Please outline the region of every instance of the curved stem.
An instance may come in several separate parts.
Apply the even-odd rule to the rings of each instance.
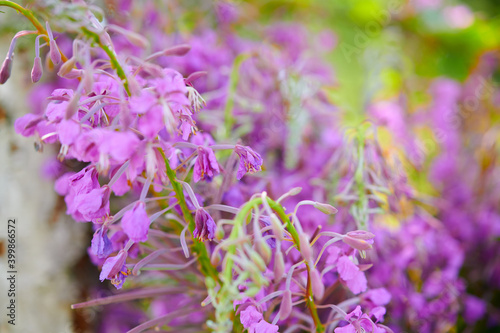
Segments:
[[[93,32],[88,29],[84,27],[82,30],[85,35],[90,38],[107,54],[110,59],[111,65],[116,72],[119,78],[122,80],[124,88],[129,96],[131,95],[130,91],[127,77],[124,70],[117,59],[116,54],[110,47],[102,43],[98,33]]]
[[[40,23],[31,10],[27,9],[16,3],[11,1],[5,0],[0,0],[0,6],[10,7],[14,9],[27,18],[33,25],[37,30],[40,35],[44,35],[41,37],[44,38],[47,43],[49,43],[48,33],[44,26]],[[59,50],[61,57],[64,62],[68,60],[62,51]]]
[[[188,228],[191,233],[194,231],[195,227],[194,219],[187,206],[181,183],[176,179],[176,175],[170,166],[169,162],[162,149],[158,147],[158,149],[164,160],[166,166],[167,176],[171,183],[173,188],[184,218],[188,224]],[[212,266],[205,244],[196,239],[193,239],[193,251],[197,256],[200,265],[200,269],[204,276],[210,276],[216,281],[220,281],[216,268]]]

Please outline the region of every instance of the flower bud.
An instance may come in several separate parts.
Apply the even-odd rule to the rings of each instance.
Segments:
[[[160,51],[162,52],[164,56],[182,56],[189,52],[191,48],[191,46],[187,44],[182,44]]]
[[[208,74],[207,73],[206,71],[198,71],[189,75],[185,80],[186,83],[191,83],[199,78],[204,76]]]
[[[314,205],[315,208],[328,215],[335,214],[339,211],[334,207],[328,204],[321,203],[317,202],[315,202]]]
[[[155,53],[146,58],[145,61],[149,61],[153,59],[157,58],[161,56],[182,56],[189,52],[191,48],[191,46],[187,44],[182,44],[169,48],[165,49],[161,51]]]
[[[56,43],[55,40],[51,40],[49,43],[50,49],[50,57],[52,61],[53,64],[56,65],[60,63],[61,61],[61,55]]]
[[[249,251],[249,257],[253,264],[261,271],[265,271],[267,266],[266,265],[263,258],[255,251]]]
[[[12,63],[12,58],[7,57],[4,61],[0,70],[0,84],[4,84],[9,78],[11,73]]]
[[[257,251],[265,262],[267,264],[269,263],[272,255],[272,252],[269,246],[265,240],[261,237],[260,239],[255,245]]]
[[[325,289],[321,276],[319,272],[316,268],[311,267],[310,276],[309,274],[312,291],[315,299],[319,301],[323,298]]]
[[[282,252],[278,250],[277,249],[274,255],[274,265],[273,269],[275,282],[277,282],[282,279],[284,272],[285,267],[284,262],[284,260]]]
[[[76,59],[77,58],[73,57],[69,59],[60,67],[60,68],[57,74],[57,75],[61,77],[65,77],[69,74],[76,64]]]
[[[43,68],[42,64],[41,59],[40,57],[35,57],[34,62],[34,63],[31,74],[31,78],[33,83],[35,83],[39,81],[41,77],[43,72]]]
[[[70,70],[69,73],[64,76],[64,78],[69,79],[75,79],[79,78],[83,76],[84,71],[80,69],[74,69],[74,68]]]
[[[368,250],[372,248],[372,245],[366,241],[362,239],[360,239],[354,238],[348,235],[342,238],[343,242],[347,244],[353,248],[358,250],[360,251],[364,251]]]
[[[78,104],[80,99],[80,95],[79,94],[75,94],[71,99],[68,104],[66,109],[65,118],[66,120],[71,118],[78,110],[79,108]]]
[[[302,187],[296,187],[294,188],[289,191],[288,192],[289,195],[292,196],[298,195],[302,190]]]
[[[134,45],[144,49],[148,47],[150,45],[149,44],[148,40],[139,34],[135,33],[136,32],[127,31],[127,32],[125,35],[126,38]]]
[[[312,261],[312,249],[307,238],[308,237],[304,232],[300,233],[299,234],[300,251],[305,261],[308,262]]]
[[[285,320],[290,314],[292,310],[292,297],[291,292],[290,290],[286,290],[283,295],[282,300],[281,306],[279,312],[279,319],[281,320]]]
[[[270,217],[270,222],[274,235],[278,241],[283,241],[284,239],[284,235],[283,237],[284,230],[283,226],[281,222],[275,214],[271,214]]]
[[[347,233],[347,235],[353,238],[365,240],[369,240],[375,238],[375,236],[373,233],[363,230],[355,230],[357,231],[352,231]]]
[[[85,71],[83,75],[82,82],[83,85],[85,90],[88,94],[92,92],[94,84],[94,82],[93,73],[90,71]]]

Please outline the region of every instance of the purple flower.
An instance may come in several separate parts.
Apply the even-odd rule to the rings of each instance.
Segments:
[[[252,150],[250,147],[246,146],[236,145],[234,150],[238,155],[240,159],[239,167],[237,173],[237,179],[240,180],[247,172],[252,173],[256,172],[261,170],[261,168],[263,161],[260,155]]]
[[[59,123],[57,127],[57,131],[59,136],[59,141],[64,145],[69,145],[73,144],[76,139],[80,134],[80,124],[72,119],[68,119],[70,120],[63,120]]]
[[[107,235],[107,228],[101,227],[95,232],[91,242],[91,248],[94,254],[99,258],[104,258],[111,254],[113,250],[112,244]]]
[[[198,153],[198,156],[194,166],[193,177],[194,181],[197,182],[203,179],[210,181],[214,176],[220,172],[219,165],[217,161],[214,153],[211,148],[199,146],[197,149]]]
[[[214,238],[215,234],[216,225],[212,217],[202,208],[197,208],[195,215],[195,228],[193,234],[194,237],[202,241],[207,240],[211,240]]]
[[[101,188],[94,189],[87,193],[78,195],[75,198],[73,202],[73,208],[75,213],[79,213],[85,220],[91,221],[102,217],[109,214],[110,211],[109,206],[109,200],[111,191],[110,187],[105,185]]]
[[[150,220],[146,212],[145,207],[145,203],[141,202],[137,202],[131,210],[127,211],[124,215],[122,219],[122,227],[124,231],[132,241],[137,242],[145,242],[148,238],[148,233],[150,224]]]
[[[379,327],[370,319],[368,315],[362,313],[360,305],[358,305],[353,311],[345,316],[345,320],[349,321],[349,324],[345,326],[336,328],[334,331],[336,333],[355,333],[364,331],[365,332],[380,333],[384,333],[387,331],[384,329]],[[382,312],[385,313],[385,309],[383,310],[379,309],[374,313],[379,316]]]
[[[481,299],[477,297],[471,295],[467,295],[464,302],[465,306],[464,317],[467,323],[471,324],[475,323],[483,317],[486,311],[486,303]]]
[[[374,304],[378,306],[385,305],[389,303],[391,299],[391,294],[384,288],[375,288],[377,289],[372,289],[368,291],[364,294],[364,298],[370,301]]]
[[[101,196],[101,201],[99,204],[99,200],[93,201],[91,207],[84,201],[88,194],[92,191],[100,188],[97,171],[92,165],[67,178],[63,178],[62,183],[67,179],[68,183],[65,200],[67,207],[67,213],[72,215],[73,218],[77,221],[90,221],[93,217],[88,218],[83,216],[80,208],[88,215],[92,213],[93,208],[97,209],[102,208],[106,210],[106,202],[102,202],[103,196]],[[61,182],[58,187],[62,190],[64,186]],[[109,213],[109,201],[107,207]],[[96,216],[97,218],[101,216]]]
[[[112,284],[118,289],[120,289],[124,283],[125,277],[129,275],[128,270],[125,265],[125,263],[127,256],[127,252],[122,250],[114,257],[109,257],[104,263],[100,274],[100,278],[101,282],[107,279],[111,280]]]
[[[112,158],[114,162],[118,163],[122,163],[130,159],[138,147],[140,142],[138,138],[134,133],[130,132],[122,132],[110,131],[105,133],[104,140],[100,145],[99,149],[101,153],[108,154]]]
[[[266,320],[262,320],[255,324],[249,327],[248,332],[249,333],[277,333],[279,329],[280,328],[276,325],[271,324],[265,321]]]
[[[355,294],[359,294],[360,292],[364,292],[367,288],[367,281],[365,276],[363,272],[346,256],[341,256],[338,261],[338,272],[340,276],[346,283],[350,290]]]
[[[256,324],[263,319],[263,316],[261,312],[257,311],[257,309],[253,306],[248,306],[245,310],[241,311],[240,316],[240,320],[243,326],[247,329],[253,325]]]

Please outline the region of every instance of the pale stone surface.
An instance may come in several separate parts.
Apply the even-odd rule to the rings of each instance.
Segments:
[[[14,216],[17,220],[17,247],[16,251],[17,271],[17,307],[16,326],[7,324],[6,308],[7,304],[6,255],[0,256],[0,332],[48,332],[61,333],[72,332],[70,304],[78,301],[75,287],[69,277],[68,268],[84,253],[88,240],[82,240],[86,226],[73,221],[65,215],[65,207],[56,222],[52,220],[57,198],[52,182],[41,177],[41,167],[44,160],[54,153],[47,149],[43,154],[35,152],[32,138],[24,138],[14,132],[14,120],[28,112],[26,102],[26,94],[31,83],[26,83],[30,70],[29,59],[24,59],[18,55],[14,62],[14,69],[10,80],[4,85],[0,85],[0,106],[7,114],[7,118],[0,118],[0,239],[6,248],[7,219]],[[2,61],[10,41],[0,37],[0,56]]]

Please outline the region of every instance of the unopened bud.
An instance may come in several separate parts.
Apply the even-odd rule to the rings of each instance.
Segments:
[[[65,115],[65,118],[66,120],[71,118],[78,110],[78,105],[80,98],[79,94],[75,94],[68,103]]]
[[[271,214],[270,217],[270,222],[273,232],[275,236],[278,241],[283,241],[284,239],[283,233],[284,235],[284,230],[283,226],[281,222],[275,214]]]
[[[375,238],[375,236],[373,233],[363,230],[355,230],[357,231],[352,231],[347,233],[347,235],[353,238],[359,239],[368,240]]]
[[[208,74],[207,73],[206,71],[198,71],[189,75],[185,80],[185,82],[189,82],[190,83],[198,79],[199,78],[204,76]]]
[[[58,76],[62,77],[66,77],[76,65],[76,59],[77,58],[73,57],[69,59],[68,59],[60,68],[57,74]]]
[[[189,52],[191,48],[191,46],[187,44],[182,44],[160,51],[162,52],[164,56],[182,56]]]
[[[93,74],[91,70],[89,70],[84,72],[82,81],[83,85],[84,88],[87,94],[91,93],[93,90],[94,81]]]
[[[0,70],[0,84],[4,84],[9,78],[11,73],[12,63],[12,58],[7,57],[4,61]]]
[[[145,38],[139,34],[136,33],[123,28],[119,26],[110,24],[106,27],[110,30],[118,33],[123,35],[129,41],[133,44],[141,48],[147,48],[149,45],[149,43],[146,38]]]
[[[298,195],[302,190],[302,187],[296,187],[294,188],[289,191],[288,192],[289,195],[292,196]]]
[[[285,267],[284,262],[284,260],[282,252],[278,250],[277,249],[274,255],[274,266],[273,268],[275,283],[281,280],[283,276]]]
[[[338,211],[336,208],[328,204],[321,203],[317,202],[315,202],[314,205],[315,208],[328,215],[332,214],[336,214]]]
[[[266,265],[264,260],[257,252],[252,250],[253,251],[249,251],[249,257],[253,264],[261,271],[265,271],[267,266]]]
[[[366,241],[362,239],[357,239],[348,235],[342,238],[343,242],[347,244],[353,248],[358,250],[360,251],[364,251],[368,250],[372,248],[372,245]]]
[[[311,248],[308,240],[308,236],[304,233],[299,233],[299,235],[300,251],[303,257],[306,262],[310,262],[312,259],[312,248]]]
[[[292,295],[290,290],[286,290],[283,295],[282,300],[282,301],[279,312],[279,319],[282,320],[287,319],[290,314],[292,310]]]
[[[265,262],[267,264],[269,263],[272,255],[272,252],[269,246],[266,241],[262,238],[255,244],[255,246],[257,251]]]
[[[71,69],[69,73],[64,76],[64,78],[69,79],[75,79],[79,78],[83,76],[84,71],[80,69]]]
[[[127,31],[127,32],[125,35],[126,38],[134,45],[144,49],[148,47],[150,45],[149,44],[148,40],[139,34],[135,33],[136,32]]]
[[[323,298],[325,289],[321,276],[319,272],[316,268],[311,267],[310,276],[310,281],[313,294],[315,299],[319,301]]]
[[[179,45],[169,48],[163,50],[155,53],[146,58],[145,61],[149,61],[153,59],[157,58],[161,56],[182,56],[189,52],[191,48],[191,46],[186,44],[181,44],[183,45]]]
[[[61,61],[61,55],[56,43],[55,40],[51,40],[49,43],[50,49],[50,57],[52,61],[53,64],[56,65],[60,63]]]
[[[35,57],[34,62],[34,63],[31,74],[31,78],[33,83],[35,83],[39,81],[43,73],[43,68],[42,64],[41,59],[40,57]]]

